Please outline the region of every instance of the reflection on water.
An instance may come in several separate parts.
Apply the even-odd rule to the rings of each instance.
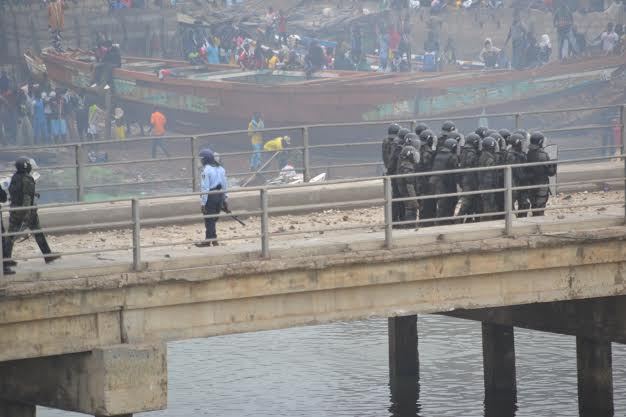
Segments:
[[[516,350],[518,386],[518,411],[512,403],[484,405],[481,328],[479,323],[436,316],[420,316],[418,322],[419,332],[420,378],[389,381],[388,370],[387,319],[381,319],[209,338],[169,344],[169,410],[140,414],[147,417],[193,417],[206,416],[235,417],[255,416],[324,417],[361,416],[426,417],[474,417],[495,416],[499,417],[572,416],[578,414],[577,403],[575,339],[570,337],[516,329]],[[616,415],[626,415],[626,374],[624,370],[626,351],[622,345],[613,345]],[[73,416],[78,414],[41,409],[38,415],[44,417]]]

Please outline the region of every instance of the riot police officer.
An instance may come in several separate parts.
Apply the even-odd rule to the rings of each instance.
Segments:
[[[496,165],[496,158],[497,144],[494,138],[487,136],[482,142],[482,150],[478,162],[478,167],[490,167]],[[498,184],[498,174],[496,170],[489,170],[485,171],[481,171],[478,177],[478,190],[492,190],[497,188]],[[492,213],[497,211],[496,196],[494,192],[486,192],[481,194],[482,208],[482,213]],[[481,219],[489,220],[489,217],[484,217]]]
[[[15,161],[16,173],[12,176],[9,188],[9,192],[11,200],[10,208],[29,207],[35,206],[35,198],[37,195],[35,188],[35,181],[31,174],[32,168],[32,163],[30,159],[25,157],[20,157]],[[26,228],[32,231],[36,242],[42,254],[46,263],[52,262],[62,257],[57,254],[53,254],[44,235],[40,230],[41,229],[36,207],[25,210],[11,211],[9,217],[9,233],[17,233]],[[6,243],[6,257],[11,259],[14,243],[18,236],[9,236]]]
[[[405,135],[405,144],[401,151],[399,159],[398,174],[413,174],[417,172],[420,159],[419,149],[422,146],[416,134],[410,133]],[[417,177],[404,177],[398,179],[398,183],[399,193],[402,198],[406,198],[410,197],[415,198],[419,195],[419,190]],[[404,213],[402,214],[401,221],[415,221],[417,218],[418,203],[416,199],[404,201]],[[401,228],[408,228],[415,227],[415,223],[401,225]]]
[[[532,209],[542,209],[546,207],[549,197],[549,177],[556,175],[556,164],[547,164],[529,167],[529,185],[545,185],[545,187],[534,188],[529,190],[530,205]],[[530,143],[527,158],[528,163],[541,162],[549,162],[550,158],[544,149],[545,136],[540,132],[533,132],[530,137]],[[533,211],[533,216],[544,216],[544,210]]]
[[[418,137],[419,138],[422,132],[429,129],[428,125],[427,125],[423,123],[418,123],[415,128],[415,133]]]
[[[448,133],[455,132],[456,130],[456,128],[455,124],[451,121],[445,121],[442,125],[441,129],[443,133],[444,132]]]
[[[511,135],[511,133],[508,129],[504,129],[504,128],[498,131],[499,134],[507,143],[508,144],[509,139]]]
[[[421,144],[420,153],[420,161],[418,165],[418,172],[431,172],[435,153],[434,153],[433,149],[434,144],[437,139],[435,135],[431,130],[427,129],[420,134],[420,140]],[[436,216],[436,199],[424,199],[420,201],[419,216],[420,220],[431,219]],[[418,180],[420,195],[427,195],[432,194],[428,176],[419,176]],[[435,225],[431,222],[426,222],[421,224],[426,227]]]
[[[0,213],[0,226],[2,234],[2,251],[3,259],[9,258],[7,251],[7,240],[9,239],[4,237],[5,230],[3,224],[1,210]],[[16,262],[11,260],[4,260],[2,265],[3,269],[3,273],[6,275],[11,275],[15,273],[11,268],[11,266],[15,266]],[[6,203],[8,196],[4,189],[0,188],[0,203]]]
[[[401,128],[398,132],[397,137],[393,140],[391,155],[389,161],[389,167],[387,175],[394,175],[398,174],[399,160],[400,154],[404,145],[405,136],[411,132],[405,128]],[[404,202],[397,201],[392,202],[392,219],[394,222],[401,221],[404,214]],[[392,198],[400,198],[399,180],[396,178],[392,178]]]
[[[478,135],[481,139],[483,139],[487,136],[486,133],[489,130],[485,127],[478,127],[475,131],[474,133]]]
[[[432,171],[443,171],[454,170],[458,168],[458,157],[456,154],[457,141],[449,137],[444,143],[435,156],[433,163]],[[429,180],[431,189],[433,194],[447,194],[456,192],[456,174],[440,174],[432,175]],[[453,217],[458,197],[454,196],[452,197],[441,197],[436,199],[436,214],[438,218]],[[451,224],[452,220],[445,220],[437,223],[440,224]]]
[[[397,123],[391,123],[388,128],[388,133],[387,137],[383,140],[382,147],[382,158],[385,169],[385,173],[387,173],[389,169],[390,159],[392,151],[393,146],[393,142],[401,128]]]
[[[460,154],[460,168],[474,168],[478,166],[479,154],[479,147],[481,138],[477,134],[473,133],[467,136],[465,140],[465,144],[462,148]],[[480,213],[480,197],[477,193],[473,195],[465,195],[461,197],[461,202],[458,215],[462,216]],[[459,174],[459,184],[462,191],[465,192],[476,191],[478,188],[478,172],[468,172]],[[462,222],[468,222],[474,219],[462,219]]]
[[[510,146],[507,152],[506,161],[506,165],[514,165],[527,163],[527,157],[523,150],[523,144],[524,138],[519,134],[512,134],[508,139]],[[513,187],[523,187],[528,185],[528,167],[520,167],[518,168],[512,168],[512,183]],[[528,210],[530,206],[528,195],[528,190],[514,190],[512,193],[512,203],[514,207],[517,202],[517,210]],[[517,217],[527,217],[527,212],[517,213]]]

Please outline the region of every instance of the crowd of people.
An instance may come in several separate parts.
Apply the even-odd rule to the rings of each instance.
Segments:
[[[427,226],[490,220],[503,218],[505,200],[503,192],[489,191],[504,188],[504,170],[499,169],[459,173],[444,173],[451,170],[542,162],[547,164],[512,169],[512,187],[539,186],[531,189],[513,191],[513,210],[519,210],[518,217],[526,217],[530,212],[534,216],[542,216],[549,197],[549,177],[556,175],[556,165],[550,163],[550,157],[544,148],[546,137],[540,132],[516,131],[512,133],[506,129],[496,130],[481,127],[465,136],[457,131],[454,122],[446,121],[438,134],[421,122],[413,132],[396,124],[389,125],[387,136],[382,143],[382,157],[387,175],[394,175],[433,172],[433,175],[392,178],[392,192],[394,198],[413,198],[406,201],[392,203],[392,216],[397,228],[414,228],[418,217],[422,226]],[[453,194],[459,192],[479,192],[469,195],[419,199],[417,198],[430,195]]]
[[[99,129],[96,119],[98,107],[94,104],[89,105],[86,101],[84,92],[76,92],[70,89],[62,88],[51,88],[49,84],[45,82],[39,84],[29,83],[19,87],[13,87],[6,73],[2,72],[0,76],[0,143],[5,146],[13,145],[19,146],[45,145],[98,139]]]

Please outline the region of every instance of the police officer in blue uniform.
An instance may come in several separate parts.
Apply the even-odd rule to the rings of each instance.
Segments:
[[[203,167],[201,181],[201,192],[206,193],[212,191],[227,191],[227,177],[224,169],[216,159],[215,154],[210,148],[205,148],[199,154]],[[229,212],[226,193],[217,193],[213,194],[201,194],[202,212],[205,216],[218,214],[223,210]],[[204,219],[206,231],[205,234],[205,241],[195,244],[199,247],[218,246],[216,230],[217,217]]]

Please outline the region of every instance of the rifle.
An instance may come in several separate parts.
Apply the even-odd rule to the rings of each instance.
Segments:
[[[241,219],[236,216],[231,214],[232,212],[228,207],[227,205],[223,205],[222,210],[223,208],[223,211],[230,215],[230,217],[239,223],[243,226],[247,226],[246,225]]]

